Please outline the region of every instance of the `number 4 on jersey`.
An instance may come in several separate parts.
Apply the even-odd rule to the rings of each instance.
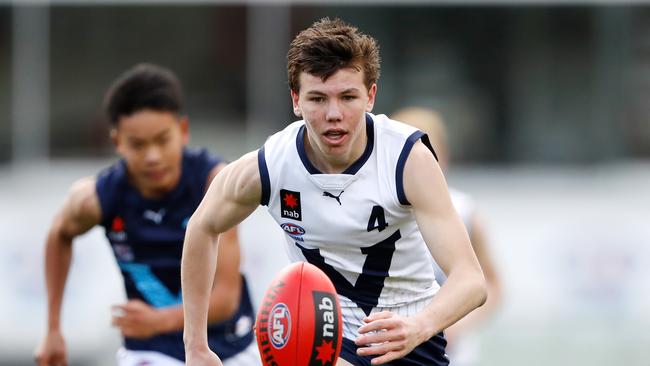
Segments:
[[[369,232],[375,229],[379,229],[379,232],[383,231],[388,225],[385,218],[384,209],[378,205],[373,206],[367,227],[367,231]]]

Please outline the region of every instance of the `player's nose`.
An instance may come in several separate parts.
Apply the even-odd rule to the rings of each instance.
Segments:
[[[336,101],[331,101],[327,104],[326,117],[327,121],[340,121],[342,118],[342,112],[339,103]]]
[[[155,146],[150,146],[147,150],[145,155],[145,159],[146,163],[156,163],[161,160],[162,156],[162,152],[161,149]]]

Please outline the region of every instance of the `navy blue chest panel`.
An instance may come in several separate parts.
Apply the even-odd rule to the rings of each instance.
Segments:
[[[165,196],[155,200],[144,198],[139,191],[129,184],[124,162],[119,162],[101,173],[97,180],[97,191],[101,206],[106,234],[123,275],[128,299],[140,299],[155,307],[165,307],[181,303],[180,288],[180,261],[186,226],[190,217],[200,202],[204,193],[209,172],[220,161],[205,152],[185,151],[181,178],[177,187]]]

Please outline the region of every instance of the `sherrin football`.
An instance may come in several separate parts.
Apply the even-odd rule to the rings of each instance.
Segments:
[[[265,366],[322,366],[335,365],[340,353],[342,338],[342,325],[340,305],[333,284],[327,276],[314,265],[304,262],[298,262],[287,266],[272,281],[264,296],[257,315],[255,330],[261,358]]]

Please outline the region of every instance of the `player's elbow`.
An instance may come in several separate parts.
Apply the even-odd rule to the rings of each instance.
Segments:
[[[191,236],[195,236],[201,238],[209,237],[213,237],[217,235],[217,233],[214,233],[209,223],[209,221],[203,211],[197,209],[188,221],[186,229],[186,238]]]
[[[477,307],[482,306],[487,301],[488,295],[488,289],[487,284],[482,272],[479,270],[474,276],[473,285],[473,289],[474,299]]]
[[[71,245],[74,238],[74,236],[65,229],[64,220],[61,215],[57,215],[54,219],[48,233],[47,239],[47,243],[48,247],[67,247]]]

